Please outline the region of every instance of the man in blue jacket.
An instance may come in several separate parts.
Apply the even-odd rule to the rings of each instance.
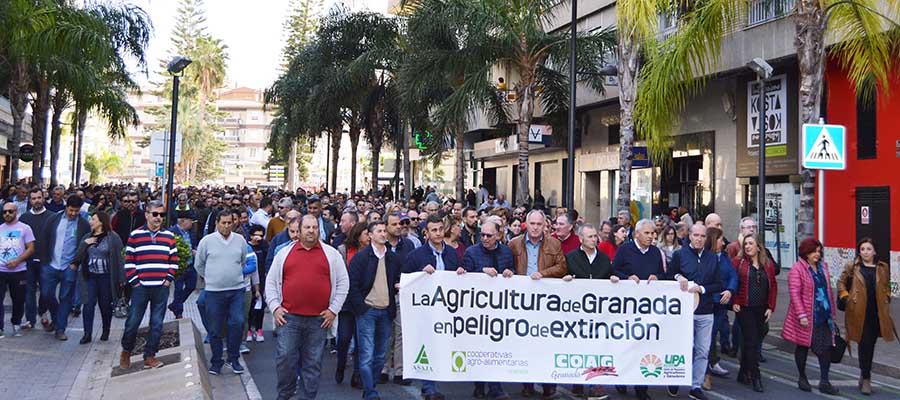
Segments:
[[[720,277],[717,255],[705,248],[707,229],[704,225],[696,224],[690,228],[690,242],[688,246],[680,249],[673,254],[672,261],[666,274],[679,282],[682,290],[699,294],[700,299],[699,304],[694,313],[694,334],[692,384],[690,395],[691,399],[703,400],[707,399],[702,389],[703,382],[708,364],[708,357],[714,319],[713,314],[715,301],[713,296],[723,291],[723,286]],[[669,393],[677,392],[677,388],[669,387]],[[689,281],[695,284],[689,288]]]
[[[413,384],[411,380],[403,378],[401,314],[398,308],[396,316],[393,320],[390,342],[386,352],[384,366],[378,378],[379,383],[388,383],[388,373],[393,371],[393,383],[405,386]],[[403,213],[393,213],[386,216],[385,232],[387,249],[396,256],[398,263],[402,266],[410,252],[416,248],[415,244],[404,235],[402,225]]]
[[[169,304],[168,309],[175,315],[176,319],[181,319],[183,315],[183,304],[195,289],[197,282],[197,273],[193,265],[193,256],[196,251],[197,245],[199,241],[193,228],[194,220],[192,214],[186,211],[176,211],[176,221],[178,222],[169,229],[173,234],[181,236],[192,249],[192,253],[189,259],[185,270],[174,282],[174,291],[172,303]]]
[[[410,252],[404,264],[403,273],[410,273],[423,271],[430,275],[437,271],[457,271],[460,264],[455,251],[444,244],[444,229],[443,220],[435,214],[431,214],[426,220],[425,225],[426,244]],[[434,381],[422,380],[422,392],[426,400],[432,400],[445,399],[444,395],[438,392]]]
[[[364,399],[381,399],[376,387],[376,375],[383,367],[386,351],[391,335],[391,322],[397,313],[396,298],[396,287],[399,283],[401,265],[396,254],[390,251],[386,244],[385,222],[376,221],[369,224],[368,228],[371,244],[358,252],[353,258],[350,264],[350,289],[346,300],[356,318],[360,375],[363,383]]]
[[[665,273],[663,265],[664,259],[661,250],[653,245],[655,234],[655,225],[650,219],[643,219],[636,224],[634,230],[634,239],[626,241],[617,249],[613,263],[613,274],[623,280],[627,279],[639,283],[644,280],[649,282],[663,278]],[[649,400],[650,396],[647,392],[647,386],[635,386],[636,397],[640,400]],[[626,386],[617,386],[616,390],[625,395]]]

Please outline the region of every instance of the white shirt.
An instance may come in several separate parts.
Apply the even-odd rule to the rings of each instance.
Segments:
[[[598,252],[596,248],[594,249],[593,253],[590,254],[582,248],[582,249],[587,257],[590,265],[591,264],[592,264],[594,260],[595,260],[597,256],[597,252]]]
[[[256,211],[252,213],[252,216],[249,222],[251,226],[252,225],[257,225],[261,226],[265,229],[267,229],[269,221],[271,220],[271,216],[263,209],[261,208]]]

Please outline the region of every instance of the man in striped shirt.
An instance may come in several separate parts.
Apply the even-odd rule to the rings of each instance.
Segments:
[[[175,237],[170,231],[162,229],[162,222],[166,212],[162,201],[150,201],[145,214],[147,224],[133,231],[130,235],[127,242],[124,268],[127,282],[132,288],[132,302],[126,322],[122,342],[123,351],[120,356],[120,367],[125,370],[131,367],[131,352],[135,345],[137,332],[148,304],[150,305],[150,328],[144,353],[144,368],[157,368],[163,365],[155,356],[162,332],[162,328],[169,292],[169,287],[174,279],[175,272],[178,267],[178,258]]]

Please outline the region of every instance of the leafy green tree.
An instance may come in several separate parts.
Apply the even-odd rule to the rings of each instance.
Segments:
[[[105,180],[104,176],[111,174],[119,173],[122,168],[122,159],[117,155],[103,151],[98,154],[91,153],[85,157],[84,168],[90,173],[89,180],[92,183],[101,183]]]

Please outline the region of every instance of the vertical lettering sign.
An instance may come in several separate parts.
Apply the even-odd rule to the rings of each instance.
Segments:
[[[783,145],[787,143],[787,82],[786,75],[779,75],[765,81],[764,102],[766,117],[764,123],[766,135],[766,146]],[[747,148],[754,148],[759,146],[759,120],[760,116],[758,100],[761,91],[756,81],[749,81],[748,88]]]

